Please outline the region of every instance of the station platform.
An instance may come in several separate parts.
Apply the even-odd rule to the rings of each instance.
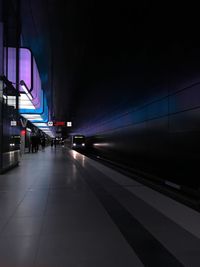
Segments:
[[[0,175],[0,267],[132,267],[140,267],[144,266],[151,267],[171,267],[175,266],[200,267],[200,214],[196,211],[133,180],[75,151],[60,147],[54,148],[48,148],[37,153],[24,155],[19,167],[12,170],[6,174]]]

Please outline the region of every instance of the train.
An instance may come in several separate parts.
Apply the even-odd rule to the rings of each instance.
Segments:
[[[71,138],[71,148],[74,149],[85,149],[86,145],[86,139],[84,135],[79,134],[77,135],[72,135]]]

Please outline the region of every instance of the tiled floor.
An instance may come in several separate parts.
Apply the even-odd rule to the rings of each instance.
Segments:
[[[177,266],[200,267],[200,243],[199,236],[200,214],[130,179],[76,152],[58,147],[56,148],[49,148],[36,154],[29,154],[25,155],[19,167],[5,174],[0,176],[0,267],[130,267],[138,267],[143,266],[154,267]]]

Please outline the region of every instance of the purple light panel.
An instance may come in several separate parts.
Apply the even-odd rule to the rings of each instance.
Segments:
[[[12,82],[14,87],[16,87],[16,49],[14,48],[4,48],[4,72],[7,77],[8,80]]]
[[[34,58],[32,55],[30,50],[26,48],[20,48],[20,53],[19,80],[23,80],[31,93],[33,97],[33,101],[32,102],[37,109],[40,108],[41,103],[42,99],[41,95],[42,95],[41,85],[41,81],[37,66]],[[4,70],[5,74],[10,81],[12,82],[14,87],[16,87],[16,48],[12,48],[10,47],[6,49],[5,50],[4,57],[5,61]],[[20,91],[23,92],[23,90],[20,86]]]
[[[28,49],[24,48],[20,48],[20,64],[19,69],[20,67],[19,79],[24,81],[26,84],[29,90],[31,89],[31,70],[32,72],[31,65],[31,53]],[[10,48],[10,46],[7,50],[5,47],[4,52],[4,61],[5,59],[4,71],[8,79],[8,80],[12,82],[14,87],[16,87],[16,48]]]
[[[33,90],[31,92],[34,99],[39,97],[41,90],[41,81],[38,70],[34,57],[33,59]]]
[[[0,21],[0,75],[3,75],[3,25]]]
[[[24,81],[26,84],[29,90],[30,90],[32,85],[31,82],[31,66],[31,54],[30,50],[29,50],[25,48],[20,48],[20,72],[19,79]]]

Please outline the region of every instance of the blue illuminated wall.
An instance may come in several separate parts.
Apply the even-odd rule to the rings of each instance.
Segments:
[[[88,137],[88,143],[91,150],[98,155],[120,164],[141,170],[172,181],[178,184],[181,184],[196,188],[200,187],[199,179],[196,178],[195,173],[198,169],[200,152],[199,135],[200,137],[200,79],[197,77],[190,79],[186,76],[177,81],[169,80],[167,86],[161,86],[154,90],[149,87],[149,93],[140,97],[142,101],[137,105],[133,102],[132,106],[116,108],[106,114],[104,113],[104,109],[99,113],[102,117],[98,119],[91,119],[81,127],[74,132],[84,134]]]

